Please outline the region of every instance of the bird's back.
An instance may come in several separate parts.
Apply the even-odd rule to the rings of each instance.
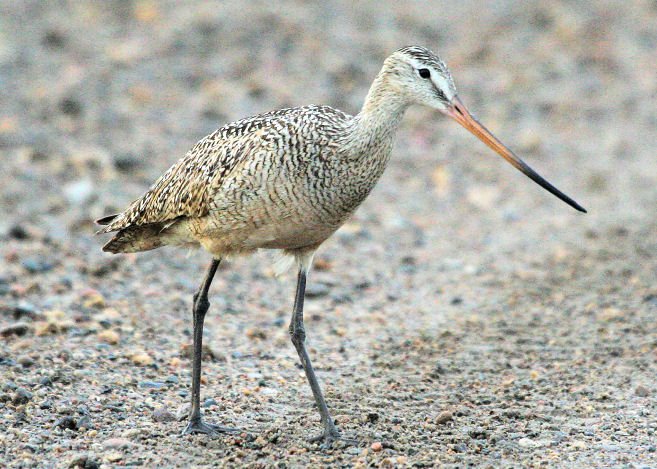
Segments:
[[[177,244],[203,242],[197,238],[205,232],[208,236],[219,235],[222,230],[257,230],[277,217],[294,222],[294,217],[313,217],[313,200],[299,200],[314,196],[323,198],[319,186],[316,194],[307,194],[313,184],[319,185],[336,170],[334,158],[338,145],[336,137],[343,132],[351,117],[335,109],[324,106],[307,106],[279,110],[227,124],[201,140],[182,158],[157,180],[145,194],[130,204],[122,213],[100,219],[98,223],[107,225],[98,233],[118,232],[103,249],[110,252],[131,252],[152,249],[172,242],[171,235],[191,238],[173,240]],[[265,235],[275,239],[276,233],[272,232]],[[268,225],[265,230],[279,230]],[[251,240],[256,243],[264,240]]]

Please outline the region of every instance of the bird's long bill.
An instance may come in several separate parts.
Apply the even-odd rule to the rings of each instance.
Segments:
[[[444,112],[472,133],[511,164],[535,182],[548,191],[572,207],[582,212],[586,212],[586,210],[576,202],[556,188],[537,173],[503,144],[469,113],[467,109],[456,95],[451,104]]]

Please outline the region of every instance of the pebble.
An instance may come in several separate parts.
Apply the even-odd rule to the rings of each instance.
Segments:
[[[582,440],[573,440],[570,445],[572,448],[582,450],[586,448],[586,442]]]
[[[95,196],[94,191],[94,185],[92,181],[88,179],[84,179],[65,185],[63,191],[69,203],[77,205],[83,205],[87,204],[93,200]]]
[[[51,262],[42,258],[36,257],[32,257],[22,260],[21,264],[28,272],[33,273],[39,273],[51,271],[54,266],[55,265]]]
[[[97,334],[97,338],[102,341],[108,344],[117,344],[120,338],[119,333],[111,329],[107,329],[102,331]]]
[[[4,327],[0,331],[0,335],[4,337],[8,337],[13,335],[18,336],[22,336],[26,334],[30,328],[28,324],[24,322],[17,322]]]
[[[314,298],[321,297],[325,296],[329,294],[330,290],[328,286],[324,284],[315,282],[316,283],[309,283],[306,289],[305,296],[308,298]]]
[[[139,387],[143,387],[153,389],[160,389],[164,387],[165,383],[164,382],[146,381],[140,381],[138,384]]]
[[[531,448],[535,446],[536,446],[536,442],[533,440],[529,438],[525,437],[518,439],[518,445],[523,448]]]
[[[436,424],[443,424],[453,420],[453,414],[449,411],[444,411],[442,412],[436,416],[435,421]]]
[[[370,447],[372,451],[377,452],[381,451],[383,448],[382,443],[380,442],[373,442]]]
[[[26,368],[30,367],[34,364],[34,360],[29,356],[27,355],[23,355],[18,358],[17,361],[20,365]]]
[[[154,421],[159,422],[164,422],[175,421],[176,417],[165,407],[160,407],[153,412],[152,416]]]
[[[188,417],[190,413],[191,405],[188,403],[184,404],[182,404],[177,410],[175,416],[178,421],[180,421]]]
[[[635,389],[635,395],[641,397],[647,397],[651,395],[651,390],[646,386],[642,385],[638,385]]]
[[[74,468],[79,467],[84,468],[89,458],[88,454],[86,453],[78,453],[80,454],[76,454],[69,460],[68,465],[69,468]]]
[[[66,416],[62,418],[55,424],[56,427],[64,429],[77,430],[78,428],[77,423],[77,419],[74,417],[70,416]]]
[[[121,449],[128,448],[134,445],[131,441],[125,438],[117,437],[119,438],[112,438],[106,439],[103,443],[103,447],[106,449]]]
[[[131,354],[130,360],[134,363],[141,366],[146,366],[154,363],[153,359],[150,355],[145,352],[139,352],[132,355]]]
[[[121,452],[115,451],[111,451],[104,454],[104,459],[111,463],[117,462],[121,460],[123,458],[123,454]]]
[[[170,375],[165,378],[165,382],[171,384],[177,384],[179,383],[179,379],[178,376],[174,375]]]
[[[23,388],[17,388],[12,399],[12,402],[17,405],[24,404],[28,402],[32,399],[33,395],[32,393]]]

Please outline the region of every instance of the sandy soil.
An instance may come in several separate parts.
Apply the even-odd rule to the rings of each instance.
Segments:
[[[465,2],[361,2],[286,3],[273,5],[215,2],[2,2],[0,21],[0,389],[0,466],[9,467],[552,467],[657,467],[657,339],[656,90],[657,5],[653,2]],[[289,105],[329,104],[355,113],[384,57],[398,47],[417,42],[438,51],[451,68],[462,98],[482,121],[546,177],[590,210],[581,216],[521,176],[459,126],[426,109],[411,109],[404,121],[389,170],[351,222],[323,247],[310,281],[307,314],[309,344],[331,408],[344,434],[361,440],[360,446],[325,450],[305,441],[319,429],[319,418],[286,330],[294,288],[293,274],[274,279],[268,257],[260,256],[224,264],[214,284],[206,327],[207,356],[202,394],[206,419],[244,430],[234,436],[180,438],[190,382],[190,302],[210,258],[204,254],[164,249],[140,255],[114,256],[103,254],[91,220],[124,207],[197,140],[229,120]]]

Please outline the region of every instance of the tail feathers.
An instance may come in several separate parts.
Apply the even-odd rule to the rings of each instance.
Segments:
[[[101,225],[108,225],[120,214],[115,214],[107,216],[96,220],[95,223]]]
[[[102,250],[106,252],[115,253],[130,253],[151,250],[166,245],[166,237],[163,231],[167,225],[163,223],[153,223],[146,225],[133,225],[119,231],[108,243],[103,246]],[[107,217],[98,221],[105,221]]]

